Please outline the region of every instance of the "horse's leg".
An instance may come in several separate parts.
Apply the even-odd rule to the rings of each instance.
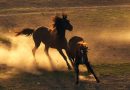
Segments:
[[[67,66],[68,66],[68,70],[71,70],[72,69],[67,60],[67,58],[64,54],[62,50],[63,49],[58,49],[58,51],[62,56],[66,62]]]
[[[45,49],[44,50],[47,56],[49,56],[49,51],[48,53],[49,49],[49,46],[45,44]]]
[[[45,50],[44,48],[45,53],[47,56],[50,62],[51,67],[54,71],[55,69],[55,67],[52,61],[52,59],[49,54],[49,45],[46,45],[45,43]]]
[[[38,63],[36,61],[35,55],[36,51],[40,45],[41,41],[39,37],[38,38],[37,34],[33,34],[33,38],[35,46],[34,47],[32,50],[32,53],[34,57],[34,63],[36,66],[34,67],[38,68]]]
[[[74,67],[74,60],[71,58],[69,49],[68,48],[67,46],[65,49],[65,51],[70,61],[72,66]]]
[[[40,45],[41,41],[39,37],[36,37],[34,34],[33,36],[34,44],[35,44],[34,49],[33,47],[32,51],[34,58],[35,56],[36,51]]]
[[[35,58],[35,52],[36,54],[37,47],[34,47],[32,50],[33,55]]]
[[[75,64],[74,67],[76,75],[76,79],[75,84],[78,84],[79,82],[79,67],[78,69],[79,64]]]
[[[88,69],[93,75],[95,78],[98,84],[100,82],[93,70],[92,67],[88,61],[85,63],[85,64]]]

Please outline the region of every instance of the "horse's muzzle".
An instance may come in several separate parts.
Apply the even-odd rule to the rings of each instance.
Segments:
[[[73,29],[73,26],[71,26],[67,29],[70,31],[74,30]]]

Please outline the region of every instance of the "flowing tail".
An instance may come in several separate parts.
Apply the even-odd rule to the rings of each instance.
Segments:
[[[33,34],[34,30],[29,28],[26,28],[22,30],[23,31],[18,32],[17,31],[15,36],[24,35],[29,36]]]

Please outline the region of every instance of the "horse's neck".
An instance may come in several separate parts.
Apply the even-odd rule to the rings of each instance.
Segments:
[[[65,30],[60,29],[62,30],[57,29],[57,36],[60,38],[65,38]]]
[[[57,27],[53,28],[49,28],[48,30],[50,33],[53,39],[53,37],[65,38],[65,30],[60,28],[55,28]]]

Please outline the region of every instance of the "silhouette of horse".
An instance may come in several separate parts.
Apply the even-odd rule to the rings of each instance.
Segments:
[[[88,72],[91,72],[95,78],[98,84],[99,80],[93,70],[88,60],[88,58],[87,54],[88,50],[87,43],[84,42],[83,38],[76,36],[75,36],[73,37],[69,40],[69,42],[70,56],[73,62],[74,70],[75,68],[76,78],[76,82],[74,83],[78,84],[79,82],[79,67],[78,69],[80,63],[81,64],[85,64],[88,69]]]
[[[73,30],[73,26],[71,25],[69,20],[67,19],[67,15],[65,14],[63,14],[62,17],[56,16],[53,18],[53,29],[50,29],[46,27],[40,27],[35,30],[35,31],[32,29],[28,28],[24,29],[20,32],[17,32],[16,36],[22,35],[22,34],[27,36],[32,35],[33,35],[33,39],[35,44],[35,46],[32,50],[34,57],[35,55],[35,53],[38,48],[39,47],[41,42],[45,44],[45,51],[49,58],[49,56],[48,51],[50,47],[52,48],[56,48],[58,51],[62,56],[66,62],[66,63],[68,67],[68,69],[71,69],[71,67],[68,62],[67,59],[67,58],[64,54],[62,50],[63,49],[65,50],[67,55],[68,55],[68,50],[67,41],[65,37],[65,31],[67,30],[71,31]]]

